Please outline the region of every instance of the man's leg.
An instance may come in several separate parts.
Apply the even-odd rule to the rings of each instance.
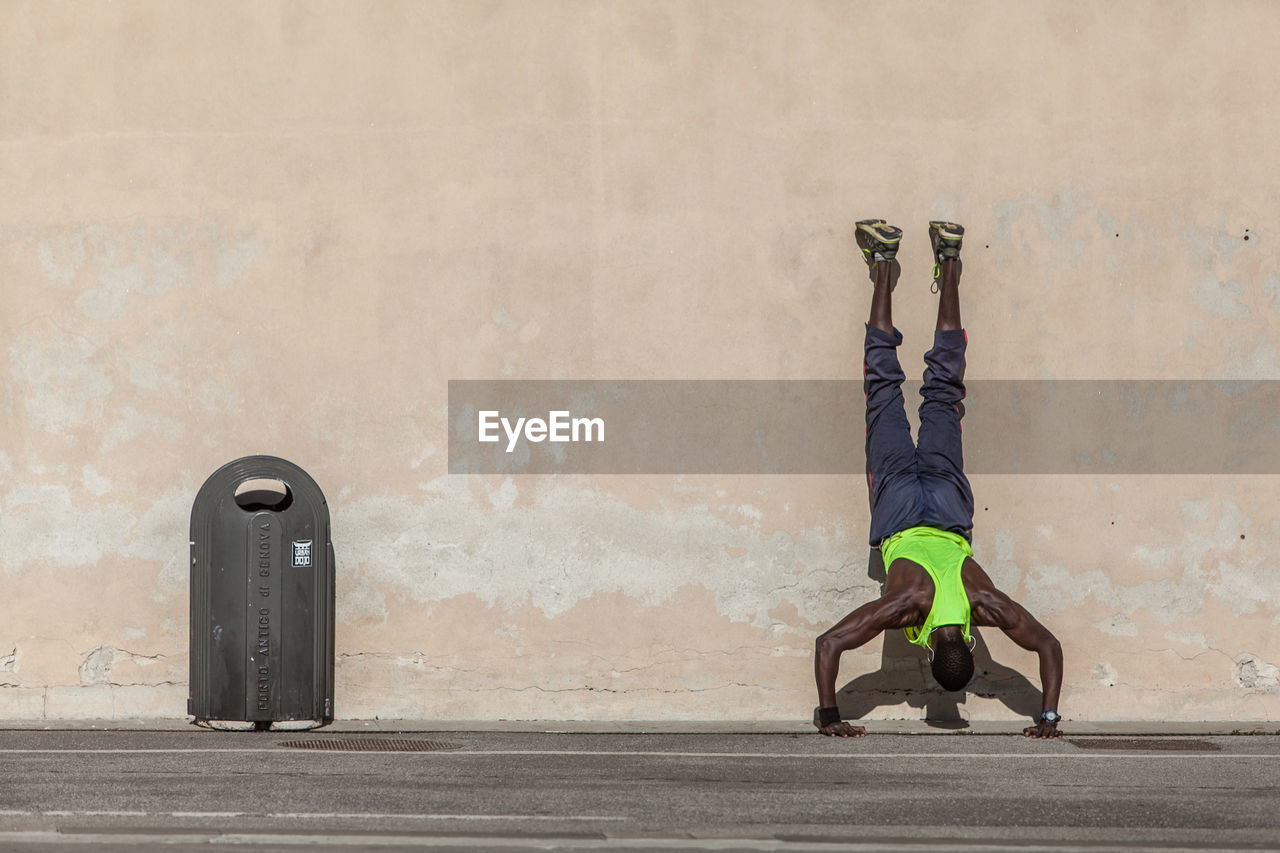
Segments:
[[[945,259],[939,262],[939,301],[936,331],[963,331],[961,319],[958,287],[961,273],[961,266],[959,258]]]
[[[966,337],[961,320],[959,298],[961,266],[958,254],[963,229],[950,223],[931,223],[930,231],[939,268],[939,301],[934,346],[925,356],[926,368],[921,389],[920,427],[917,457],[926,505],[927,523],[969,537],[973,522],[973,495],[963,467],[962,434]]]
[[[866,253],[875,283],[864,345],[864,390],[866,397],[866,451],[868,486],[871,502],[870,544],[875,546],[888,536],[915,523],[920,512],[919,492],[915,474],[915,446],[912,440],[901,387],[905,378],[895,350],[902,343],[902,336],[892,325],[892,291],[896,272],[892,258],[877,261],[866,246],[874,240],[860,224],[857,240]]]
[[[871,264],[874,287],[868,325],[891,336],[896,336],[896,330],[892,322],[892,290],[896,283],[892,261],[882,261]]]

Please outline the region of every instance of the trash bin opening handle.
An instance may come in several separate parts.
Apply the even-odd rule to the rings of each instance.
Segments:
[[[281,480],[273,478],[253,478],[241,482],[237,487],[234,494],[235,503],[243,510],[253,512],[265,510],[283,511],[291,504],[293,496],[288,484]]]

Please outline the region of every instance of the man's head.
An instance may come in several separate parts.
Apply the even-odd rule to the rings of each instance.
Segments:
[[[945,625],[933,630],[931,637],[931,666],[933,675],[940,686],[949,691],[958,691],[963,689],[971,679],[974,672],[974,660],[969,646],[965,641],[961,625]]]

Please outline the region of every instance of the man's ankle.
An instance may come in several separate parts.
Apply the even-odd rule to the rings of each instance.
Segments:
[[[942,285],[947,286],[953,286],[958,285],[960,278],[960,267],[958,260],[944,260],[939,263],[939,280]]]

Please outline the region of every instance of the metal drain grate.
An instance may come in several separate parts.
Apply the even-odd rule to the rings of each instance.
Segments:
[[[1219,751],[1221,747],[1207,741],[1187,738],[1171,739],[1141,738],[1098,738],[1096,739],[1070,739],[1069,742],[1080,748],[1090,750],[1128,750],[1151,751],[1175,751],[1196,752]]]
[[[318,738],[305,740],[285,741],[279,745],[284,748],[351,752],[423,752],[452,750],[461,748],[461,744],[450,743],[441,741],[399,738]]]

